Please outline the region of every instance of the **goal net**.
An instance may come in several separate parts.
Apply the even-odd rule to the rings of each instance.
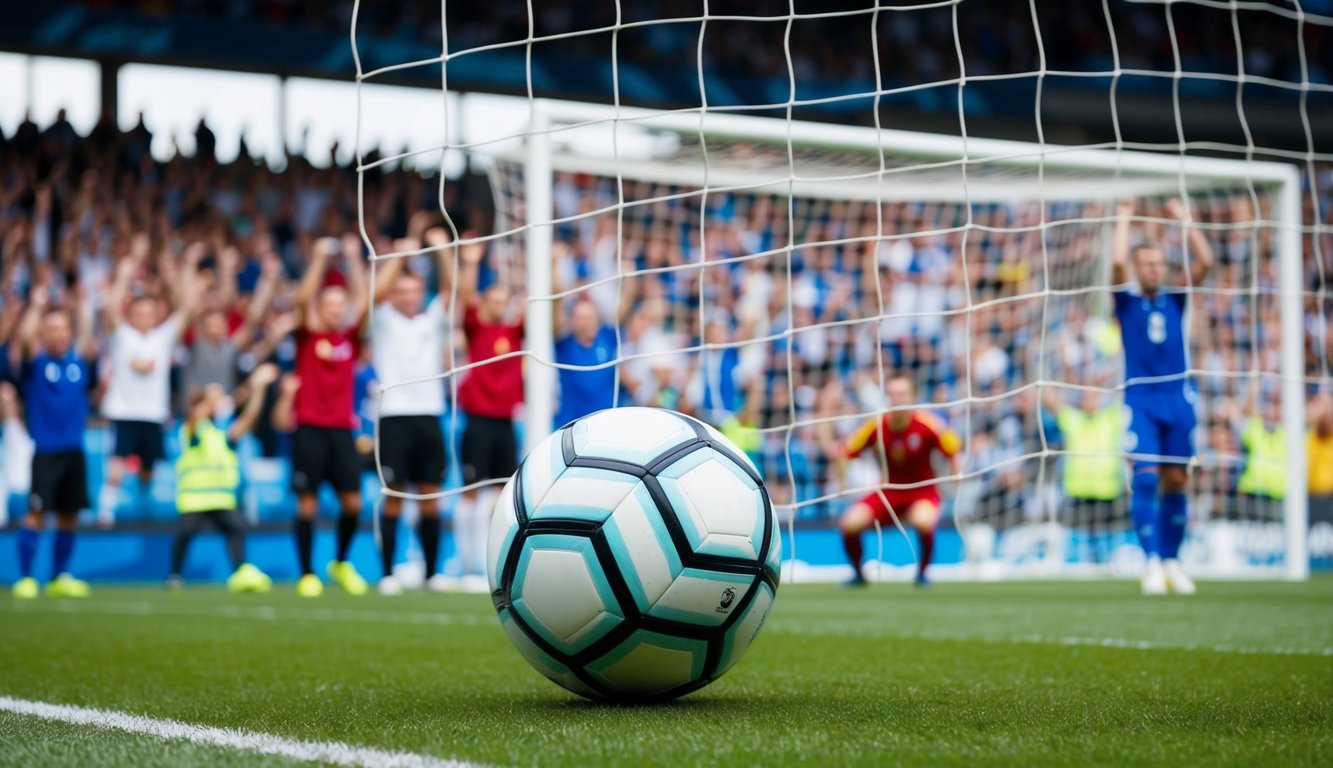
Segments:
[[[1193,264],[1188,229],[1201,231],[1217,257],[1206,282],[1190,289],[1186,333],[1198,428],[1189,472],[1190,526],[1181,561],[1200,577],[1302,578],[1306,575],[1305,401],[1325,379],[1323,259],[1328,234],[1313,141],[1305,154],[1269,151],[1255,145],[1195,147],[1183,141],[1135,148],[1125,140],[1073,146],[1043,140],[1039,87],[1035,143],[981,139],[966,135],[966,77],[956,81],[957,135],[914,133],[880,127],[881,102],[914,90],[883,85],[844,98],[865,101],[874,125],[851,126],[794,119],[799,76],[792,70],[787,103],[653,110],[591,104],[528,97],[523,125],[448,146],[488,171],[494,198],[494,226],[482,235],[493,275],[527,297],[525,436],[529,447],[550,431],[560,397],[557,370],[612,370],[614,403],[677,408],[706,419],[739,441],[756,462],[787,525],[787,577],[834,580],[847,574],[833,524],[844,509],[882,484],[883,468],[871,457],[837,473],[822,449],[822,435],[845,435],[886,410],[885,383],[893,375],[911,378],[921,407],[935,412],[963,438],[961,472],[948,477],[935,573],[940,578],[1137,575],[1143,559],[1128,516],[1129,461],[1162,458],[1137,454],[1123,443],[1123,357],[1110,294],[1110,249],[1118,202],[1137,200],[1130,240],[1160,244],[1177,275]],[[585,298],[616,336],[616,356],[593,366],[568,364],[555,354],[552,319]],[[908,578],[915,540],[900,527],[881,530],[869,548],[872,578]],[[1246,478],[1260,440],[1282,458],[1280,489]],[[1100,416],[1117,434],[1093,447],[1074,433]],[[1118,61],[1107,75],[1111,99],[1123,70]],[[1166,213],[1173,200],[1181,200],[1187,225]],[[1179,92],[1163,120],[1181,122]],[[461,353],[445,380],[465,375]],[[880,13],[859,13],[873,29]],[[754,117],[777,107],[786,117]],[[445,44],[444,71],[456,56]],[[1319,91],[1306,79],[1291,88]]]

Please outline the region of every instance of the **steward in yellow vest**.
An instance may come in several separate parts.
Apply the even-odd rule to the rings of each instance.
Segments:
[[[1279,424],[1274,424],[1271,430],[1260,418],[1249,418],[1242,433],[1241,442],[1246,457],[1245,467],[1238,481],[1238,489],[1241,493],[1280,501],[1285,497],[1286,487],[1287,446],[1285,429]]]
[[[225,430],[216,425],[215,420],[229,410],[229,400],[220,386],[211,386],[192,397],[180,435],[180,454],[176,464],[177,484],[177,509],[180,519],[171,554],[171,569],[166,585],[174,590],[183,586],[181,571],[191,542],[207,522],[226,536],[228,553],[234,569],[226,584],[231,592],[268,592],[272,585],[269,577],[244,559],[245,522],[238,510],[238,491],[241,478],[235,444],[253,426],[262,409],[265,391],[278,377],[278,368],[270,363],[258,367],[247,382],[249,397],[240,415]]]
[[[1057,394],[1044,400],[1046,408],[1055,412],[1064,452],[1063,460],[1062,489],[1070,525],[1086,529],[1093,560],[1102,561],[1107,553],[1109,531],[1113,524],[1125,517],[1126,462],[1122,453],[1126,428],[1124,410],[1116,404],[1103,406],[1098,390],[1085,390],[1081,395],[1079,407],[1064,404]]]

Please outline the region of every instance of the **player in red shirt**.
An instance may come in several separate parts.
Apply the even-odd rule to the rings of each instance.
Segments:
[[[862,571],[862,534],[876,522],[885,527],[893,525],[895,516],[917,532],[920,547],[916,583],[923,586],[929,583],[925,573],[931,560],[941,499],[932,460],[936,451],[948,458],[954,475],[959,474],[961,442],[957,434],[931,412],[910,409],[916,401],[914,384],[909,378],[898,376],[887,381],[886,390],[893,411],[865,422],[841,445],[829,445],[830,457],[841,465],[873,447],[885,472],[885,486],[865,496],[844,513],[839,524],[846,552],[856,574],[848,584],[858,586],[867,584]]]
[[[327,481],[337,493],[341,510],[337,530],[336,558],[328,567],[329,576],[351,595],[365,594],[368,586],[347,558],[357,529],[362,505],[360,490],[361,465],[353,433],[356,423],[353,402],[355,367],[360,356],[362,323],[368,309],[368,291],[360,241],[354,234],[341,239],[321,238],[313,246],[311,259],[295,300],[301,324],[295,335],[297,345],[296,374],[300,381],[293,405],[295,428],[292,441],[292,485],[299,501],[295,532],[302,576],[298,584],[298,594],[309,598],[322,594],[323,587],[312,566],[313,537],[320,485]],[[346,266],[346,286],[334,274],[326,275],[329,258],[341,249]]]
[[[485,254],[485,244],[473,243],[460,247],[459,301],[464,307],[463,327],[468,347],[468,363],[477,366],[469,369],[458,388],[458,404],[466,419],[460,455],[464,486],[510,477],[517,469],[518,450],[513,421],[514,411],[523,400],[522,357],[510,354],[520,351],[525,331],[521,315],[512,320],[512,293],[505,283],[497,279],[482,292],[478,292],[480,264]],[[484,574],[485,542],[496,488],[489,486],[464,492],[454,513],[454,534],[463,576]]]

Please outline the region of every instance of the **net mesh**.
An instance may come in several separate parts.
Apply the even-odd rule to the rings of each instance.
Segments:
[[[825,526],[855,499],[881,485],[882,467],[865,460],[843,478],[830,467],[820,442],[828,432],[843,436],[885,408],[884,383],[895,373],[912,377],[923,408],[935,409],[964,439],[964,462],[946,497],[945,524],[964,533],[964,563],[1106,568],[1133,554],[1124,492],[1108,503],[1083,503],[1068,492],[1071,451],[1061,430],[1062,414],[1120,408],[1124,359],[1107,289],[1110,234],[1116,199],[1139,199],[1132,240],[1163,244],[1171,270],[1190,267],[1185,231],[1165,210],[1178,197],[1218,258],[1208,280],[1191,290],[1187,336],[1200,426],[1191,473],[1192,559],[1220,570],[1282,562],[1281,499],[1240,491],[1255,424],[1270,432],[1280,424],[1283,399],[1282,303],[1304,304],[1304,358],[1296,370],[1314,415],[1321,415],[1329,365],[1327,266],[1333,234],[1328,215],[1333,157],[1319,150],[1314,122],[1333,91],[1305,43],[1333,20],[1292,6],[1240,2],[1102,3],[1105,66],[1074,71],[1050,65],[1051,13],[1042,3],[1017,4],[1008,28],[1031,42],[1011,73],[971,69],[966,35],[994,11],[981,3],[947,2],[804,14],[793,4],[771,15],[702,14],[685,18],[631,18],[620,9],[606,26],[542,34],[531,12],[527,39],[450,49],[446,2],[441,56],[358,72],[360,82],[419,66],[449,67],[484,50],[516,48],[527,56],[528,108],[540,95],[532,59],[556,43],[610,36],[611,110],[605,119],[551,125],[546,135],[552,167],[552,291],[528,291],[525,115],[504,130],[492,124],[444,150],[465,152],[490,173],[495,219],[486,234],[454,234],[488,244],[488,276],[559,312],[586,297],[617,336],[614,372],[616,403],[671,407],[698,415],[746,439],[776,502],[794,525]],[[621,113],[622,101],[637,100],[617,65],[625,41],[652,30],[692,30],[701,103],[683,110]],[[1272,184],[1189,175],[1183,158],[1200,152],[1250,161],[1275,158],[1301,166],[1301,297],[1281,293],[1279,200]],[[784,28],[769,54],[786,65],[786,100],[748,105],[712,101],[715,39],[723,34],[769,36]],[[1030,142],[1002,152],[967,155],[968,84],[1011,78],[1035,82]],[[1071,146],[1047,142],[1044,84],[1056,78],[1091,79],[1105,90],[1115,140]],[[797,27],[833,23],[841,30],[865,28],[872,83],[850,78],[842,89],[803,76]],[[964,155],[944,159],[885,127],[893,104],[944,88],[953,99]],[[1184,104],[1200,83],[1234,90],[1242,143],[1189,141]],[[1266,146],[1255,138],[1246,87],[1291,96],[1306,139],[1305,148]],[[795,117],[832,104],[868,111],[869,148],[793,138]],[[1170,83],[1170,105],[1151,135],[1175,140],[1136,140],[1118,118],[1118,97],[1146,79]],[[951,38],[954,62],[891,69],[882,39],[924,25]],[[1234,58],[1229,72],[1191,60],[1198,43],[1180,32],[1181,13],[1224,14]],[[1257,74],[1250,22],[1291,43],[1286,77]],[[1169,152],[1160,168],[1089,169],[1072,156],[1090,150],[1118,153],[1133,149]],[[707,129],[710,112],[782,113],[764,139]],[[1130,41],[1148,21],[1163,27],[1170,51],[1151,60]],[[649,123],[658,117],[693,119],[698,127],[655,130]],[[460,352],[445,377],[453,385],[466,372]],[[538,353],[526,365],[572,368]],[[403,158],[390,156],[360,167],[362,175]]]

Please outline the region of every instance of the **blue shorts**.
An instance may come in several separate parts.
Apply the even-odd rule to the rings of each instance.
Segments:
[[[1152,468],[1164,463],[1181,465],[1188,464],[1195,454],[1194,435],[1197,423],[1193,402],[1188,396],[1177,392],[1164,396],[1149,395],[1125,399],[1128,427],[1125,448],[1136,469]]]

